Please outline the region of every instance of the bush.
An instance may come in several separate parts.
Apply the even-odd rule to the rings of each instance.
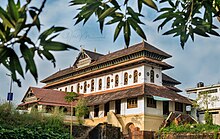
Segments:
[[[213,124],[213,118],[211,113],[208,112],[210,111],[206,111],[205,114],[204,118],[206,123],[206,124],[211,125]]]
[[[69,138],[69,130],[65,124],[63,122],[63,115],[58,112],[54,112],[54,114],[50,116],[44,116],[40,113],[35,111],[33,111],[29,114],[21,114],[17,111],[16,110],[14,106],[10,106],[6,103],[0,105],[0,137],[6,139],[16,139],[20,138],[31,139],[39,138],[58,139],[64,139]]]

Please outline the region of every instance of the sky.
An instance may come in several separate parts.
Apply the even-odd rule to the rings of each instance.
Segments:
[[[195,42],[189,41],[186,45],[184,50],[180,47],[179,38],[174,38],[171,36],[163,36],[162,34],[167,28],[157,33],[157,27],[160,22],[152,22],[159,15],[154,11],[148,8],[142,10],[146,10],[145,17],[141,20],[147,25],[142,26],[147,38],[148,43],[172,55],[172,57],[164,61],[175,67],[175,68],[163,71],[183,84],[176,86],[183,91],[183,95],[190,97],[195,97],[192,95],[185,94],[185,89],[195,87],[198,82],[203,82],[207,85],[220,83],[220,41],[218,37],[213,36],[209,38],[205,38],[197,36],[195,38]],[[71,45],[80,49],[80,47],[93,51],[95,48],[98,53],[105,54],[119,50],[125,47],[125,45],[122,33],[116,42],[113,42],[114,26],[105,26],[104,29],[103,34],[100,33],[99,26],[94,17],[89,20],[84,26],[81,24],[74,26],[74,22],[73,17],[77,14],[76,7],[68,7],[69,4],[67,0],[48,0],[44,9],[40,17],[42,25],[42,30],[50,27],[54,25],[67,27],[68,29],[61,33],[57,40]],[[27,90],[30,86],[41,87],[45,85],[39,81],[60,70],[72,66],[79,52],[74,50],[62,52],[55,52],[53,53],[56,59],[56,67],[54,68],[52,63],[46,60],[41,60],[38,56],[35,59],[38,71],[39,80],[37,84],[29,72],[25,74],[25,79],[21,79],[22,83],[22,87],[18,87],[16,83],[13,83],[12,91],[14,94],[13,104],[19,104]],[[0,64],[0,102],[4,102],[6,99],[10,84],[10,77],[6,75],[10,73]],[[143,40],[132,31],[132,37],[130,45],[138,43]],[[30,35],[34,38],[36,38],[37,33],[33,31]],[[33,5],[38,6],[40,1],[34,1]],[[218,28],[220,23],[217,23]]]

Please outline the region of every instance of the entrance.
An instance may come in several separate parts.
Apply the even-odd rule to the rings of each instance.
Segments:
[[[163,115],[169,115],[169,101],[163,101]]]
[[[121,108],[121,100],[116,100],[115,103],[115,114],[120,114]]]

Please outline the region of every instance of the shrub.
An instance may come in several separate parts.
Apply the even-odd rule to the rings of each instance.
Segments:
[[[51,116],[44,116],[40,113],[36,111],[33,111],[29,114],[21,114],[17,111],[13,105],[10,106],[6,103],[0,105],[0,138],[9,139],[16,139],[20,138],[31,139],[39,138],[58,139],[65,139],[69,138],[69,132],[68,134],[69,129],[67,127],[63,122],[63,118],[62,113],[56,112],[58,111],[54,112]]]

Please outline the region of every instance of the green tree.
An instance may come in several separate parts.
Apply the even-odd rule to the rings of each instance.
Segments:
[[[65,98],[66,102],[70,103],[71,108],[71,112],[70,117],[71,115],[70,128],[70,138],[72,138],[73,123],[73,103],[76,99],[77,101],[78,94],[74,92],[66,92],[66,94]]]
[[[25,72],[30,71],[37,83],[38,77],[37,68],[34,59],[35,55],[38,55],[41,59],[45,58],[50,61],[55,65],[55,59],[51,51],[62,51],[70,49],[74,49],[76,50],[78,49],[62,42],[54,41],[54,38],[58,36],[60,32],[67,28],[61,27],[56,27],[54,26],[44,31],[40,35],[41,27],[41,23],[39,17],[45,5],[46,1],[47,0],[43,0],[40,7],[36,7],[30,4],[32,0],[27,0],[22,6],[20,0],[14,1],[16,0],[8,0],[6,8],[3,8],[3,5],[0,4],[0,64],[7,68],[11,72],[11,77],[14,81],[18,83],[18,86],[21,86],[21,82],[17,77],[17,73],[24,78],[24,68],[20,62],[24,61],[26,65],[25,68]],[[39,37],[36,38],[34,43],[34,38],[30,38],[29,32],[33,30],[36,27],[39,34]],[[18,51],[15,50],[20,50],[20,54]]]
[[[123,29],[123,33],[125,42],[128,47],[129,45],[131,33],[131,28],[141,37],[146,40],[145,34],[140,25],[144,25],[140,18],[144,17],[142,7],[146,6],[155,10],[159,12],[159,16],[153,21],[162,20],[164,21],[158,26],[158,31],[163,28],[165,24],[171,25],[169,30],[162,34],[165,35],[173,35],[173,37],[180,37],[180,42],[182,49],[190,36],[193,42],[195,34],[205,37],[209,37],[211,35],[219,36],[219,34],[214,30],[219,28],[213,24],[213,19],[217,17],[220,21],[220,0],[136,0],[136,2],[132,0],[94,0],[71,0],[71,6],[79,6],[78,10],[78,14],[75,16],[76,20],[75,24],[81,23],[82,21],[84,25],[93,14],[97,17],[97,22],[99,22],[101,32],[103,31],[104,25],[108,25],[117,24],[114,34],[114,41],[116,40],[122,29]],[[132,5],[136,3],[136,7]],[[160,9],[157,7],[161,7]]]
[[[82,117],[84,117],[87,113],[88,115],[89,110],[87,106],[86,100],[84,98],[80,98],[77,102],[76,107],[75,105],[76,112],[76,116],[78,121],[80,125],[83,124]]]

